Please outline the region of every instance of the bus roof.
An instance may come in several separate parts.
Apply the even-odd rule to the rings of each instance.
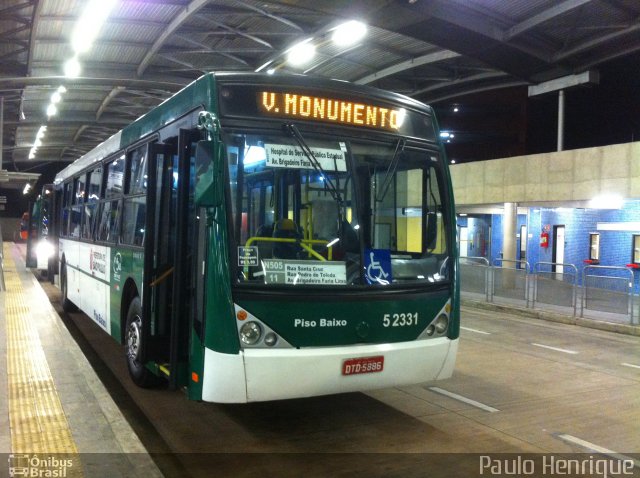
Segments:
[[[295,74],[271,75],[264,73],[213,72],[203,75],[145,114],[76,160],[57,174],[54,183],[56,185],[104,158],[123,149],[197,107],[212,108],[218,101],[213,95],[215,81],[234,83],[282,85],[284,77],[292,85],[338,91],[374,97],[393,102],[429,115],[433,114],[432,108],[416,100],[400,94],[362,85],[358,85],[344,81]]]

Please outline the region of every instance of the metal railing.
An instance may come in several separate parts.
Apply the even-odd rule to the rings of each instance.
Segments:
[[[574,317],[576,316],[577,304],[577,280],[578,274],[576,266],[572,264],[547,262],[538,262],[534,264],[533,273],[532,307],[536,309],[536,303],[540,303],[557,306],[571,308]]]
[[[486,302],[504,302],[514,304],[523,303],[528,308],[540,308],[561,313],[569,312],[576,318],[578,305],[580,303],[580,317],[618,323],[622,321],[627,322],[631,325],[640,325],[640,313],[638,301],[634,294],[634,272],[627,267],[598,266],[586,265],[580,275],[575,264],[546,262],[536,262],[530,274],[529,264],[523,260],[510,260],[496,259],[492,267],[484,257],[460,257],[461,292],[473,294],[477,299],[483,295]],[[592,313],[585,317],[590,312],[598,312],[596,316]]]
[[[460,265],[461,291],[469,293],[480,294],[484,295],[486,301],[489,301],[489,295],[490,265],[488,260],[484,257],[460,256]]]
[[[584,267],[582,275],[583,296],[581,303],[581,317],[584,317],[585,310],[603,312],[628,316],[630,324],[634,325],[634,296],[633,292],[634,276],[633,272],[625,267],[602,266],[596,265],[589,265]]]
[[[511,301],[524,301],[527,308],[529,305],[529,273],[530,267],[528,262],[524,260],[518,260],[496,259],[492,268],[491,292],[490,297],[491,302],[495,302],[495,298]]]

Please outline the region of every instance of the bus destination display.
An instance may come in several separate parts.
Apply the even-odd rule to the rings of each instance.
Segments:
[[[332,98],[307,95],[289,92],[258,91],[257,96],[258,111],[264,114],[272,116],[328,122],[353,126],[380,129],[397,132],[403,125],[406,115],[406,110],[402,108],[395,109],[377,105]]]

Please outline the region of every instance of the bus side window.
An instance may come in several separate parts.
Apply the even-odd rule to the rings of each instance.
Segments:
[[[69,230],[69,236],[73,238],[80,238],[80,232],[82,213],[82,206],[73,206],[70,211]]]
[[[126,198],[124,205],[123,226],[122,233],[122,242],[126,244],[139,246],[143,246],[145,227],[146,206],[145,202],[146,198],[143,196],[142,197]]]

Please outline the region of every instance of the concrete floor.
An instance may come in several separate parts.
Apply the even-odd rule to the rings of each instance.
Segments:
[[[62,314],[58,289],[45,282],[40,283],[61,318],[47,312],[48,334],[42,344],[50,349],[52,375],[71,402],[62,401],[80,452],[97,453],[107,451],[116,462],[133,443],[114,438],[110,453],[91,431],[83,431],[83,422],[89,422],[103,436],[111,437],[111,429],[130,427],[141,443],[139,451],[147,450],[164,476],[249,477],[323,477],[327,476],[436,477],[514,476],[507,469],[479,472],[483,455],[501,463],[520,457],[538,461],[550,453],[571,458],[608,460],[621,454],[633,458],[631,473],[618,475],[640,477],[640,338],[519,316],[514,312],[463,307],[461,340],[456,371],[450,380],[396,389],[246,405],[219,405],[188,401],[182,392],[139,389],[128,378],[122,348],[81,313]],[[109,396],[101,396],[98,406],[83,406],[80,390],[74,393],[73,377],[79,376],[88,396],[105,387]],[[71,336],[82,352],[71,359],[61,349],[71,347]],[[517,476],[551,476],[539,464],[533,473],[521,473]],[[94,370],[73,371],[86,360]],[[564,476],[604,476],[599,474],[558,474]],[[42,294],[34,280],[32,294]],[[129,476],[120,465],[119,474]],[[100,413],[99,423],[91,418]]]
[[[121,349],[80,313],[68,316],[92,347],[98,357],[151,426],[141,427],[141,438],[151,453],[163,458],[168,450],[177,456],[179,470],[186,470],[193,476],[210,476],[213,468],[225,476],[302,476],[350,476],[441,476],[478,476],[479,455],[555,453],[589,457],[595,450],[606,451],[602,458],[616,453],[635,458],[638,466],[640,449],[640,338],[516,316],[512,313],[462,308],[463,329],[456,370],[452,379],[417,386],[372,392],[234,406],[189,402],[181,392],[136,389],[128,379]],[[53,302],[57,301],[57,289],[44,286]],[[634,467],[632,476],[640,476],[640,468]]]

